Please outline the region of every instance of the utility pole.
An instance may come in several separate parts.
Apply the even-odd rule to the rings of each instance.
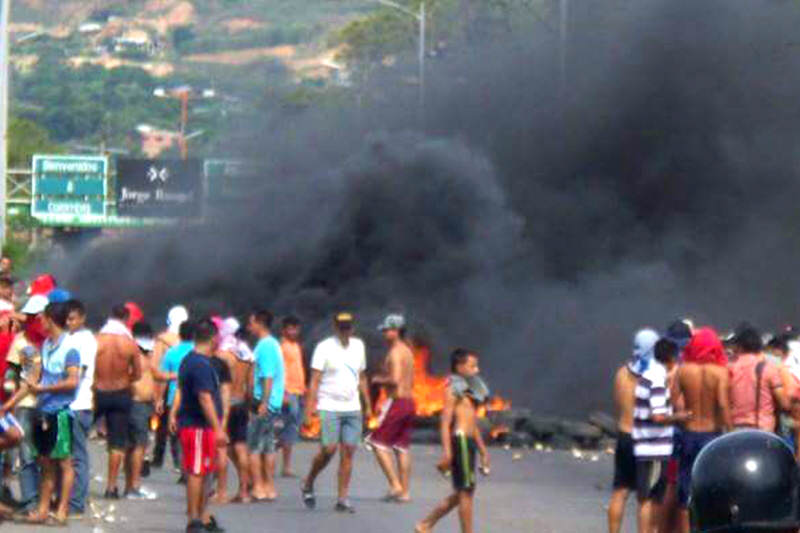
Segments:
[[[2,4],[0,11],[0,250],[5,245],[7,221],[6,210],[7,161],[8,155],[8,107],[10,90],[9,85],[9,70],[10,42],[8,29],[11,0],[0,0]]]

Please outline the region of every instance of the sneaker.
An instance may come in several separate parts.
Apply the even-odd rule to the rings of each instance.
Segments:
[[[200,520],[194,520],[189,522],[186,528],[186,533],[201,533],[205,532],[205,527]]]
[[[309,489],[301,485],[301,489],[302,499],[305,506],[309,509],[314,509],[316,505],[316,501],[314,491],[313,489]]]
[[[219,526],[218,522],[217,522],[215,517],[212,514],[208,523],[203,526],[206,532],[217,533],[224,533],[225,529]]]
[[[112,499],[116,500],[120,499],[118,488],[115,487],[113,490],[106,490],[104,494],[104,499]]]
[[[355,509],[349,501],[348,499],[343,501],[337,501],[334,509],[336,512],[353,514],[357,511]]]
[[[176,483],[180,485],[185,485],[187,480],[185,474],[181,474]]]

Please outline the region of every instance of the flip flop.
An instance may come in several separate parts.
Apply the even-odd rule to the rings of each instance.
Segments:
[[[238,495],[229,500],[228,503],[233,504],[244,504],[249,503],[253,500],[250,498],[245,499]]]
[[[49,517],[41,517],[34,519],[32,513],[25,514],[15,515],[13,519],[15,523],[41,525],[45,525]]]
[[[276,501],[277,501],[277,497],[271,498],[268,497],[258,498],[255,497],[251,499],[253,503],[272,503]]]
[[[382,497],[380,501],[387,503],[394,503],[399,502],[400,498],[399,494],[388,493]]]

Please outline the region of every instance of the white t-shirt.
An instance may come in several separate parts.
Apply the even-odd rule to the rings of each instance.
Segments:
[[[319,390],[317,408],[321,411],[348,412],[361,411],[361,403],[359,395],[359,380],[361,373],[366,370],[366,359],[364,342],[357,338],[350,338],[348,346],[344,347],[338,338],[334,336],[320,342],[316,347],[312,356],[311,369],[322,372]]]
[[[97,351],[97,342],[93,333],[87,329],[83,329],[73,333],[69,334],[66,340],[69,346],[77,350],[80,355],[80,379],[76,397],[70,405],[71,411],[90,410],[93,408],[93,394],[92,389],[95,367],[95,363]]]

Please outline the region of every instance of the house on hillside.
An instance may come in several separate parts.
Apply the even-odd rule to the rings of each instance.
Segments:
[[[178,142],[180,137],[180,133],[175,131],[161,130],[145,124],[140,124],[136,129],[141,141],[140,147],[143,154],[150,158],[156,158],[165,151],[178,146]]]

